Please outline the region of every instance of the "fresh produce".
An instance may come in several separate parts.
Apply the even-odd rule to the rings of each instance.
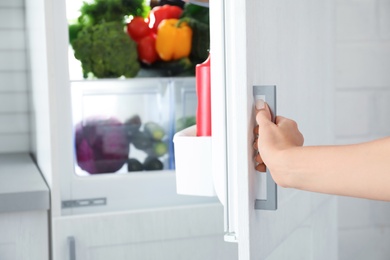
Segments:
[[[143,164],[143,168],[148,171],[155,170],[162,170],[163,168],[163,164],[158,158],[151,156],[150,156],[146,158]]]
[[[166,5],[154,7],[150,12],[148,20],[149,20],[149,26],[155,34],[156,32],[157,34],[158,28],[159,26],[162,21],[166,19],[177,19],[181,16],[183,11],[180,7],[166,4]]]
[[[158,124],[154,122],[146,122],[144,126],[144,131],[149,137],[155,141],[161,141],[165,135],[166,134],[164,129]]]
[[[103,23],[108,22],[116,21],[122,23],[124,22],[124,17],[128,15],[139,16],[146,17],[150,9],[146,4],[144,0],[92,0],[90,1],[84,1],[83,5],[80,10],[81,15],[78,19],[78,23],[84,26],[90,26]]]
[[[80,15],[77,20],[70,23],[69,28],[69,40],[75,52],[75,58],[81,61],[83,70],[84,78],[91,76],[99,78],[114,78],[122,76],[128,77],[132,77],[136,76],[140,68],[138,60],[136,46],[134,42],[122,31],[125,24],[125,17],[130,15],[146,17],[150,9],[146,4],[144,0],[91,0],[84,2],[80,10]]]
[[[129,35],[137,44],[137,50],[140,61],[145,64],[150,65],[156,61],[157,61],[159,57],[156,50],[156,34],[149,28],[148,24],[143,17],[135,16],[127,25],[127,31]]]
[[[175,60],[183,58],[188,57],[191,51],[192,33],[191,29],[186,22],[182,22],[177,19],[166,19],[161,22],[159,27],[156,42],[156,48],[157,52],[162,60],[167,61]]]
[[[118,171],[127,161],[129,153],[129,147],[127,138],[127,134],[123,125],[119,120],[113,117],[89,117],[76,125],[75,130],[75,146],[77,163],[80,167],[82,169],[92,174],[101,173],[110,173]]]
[[[145,150],[146,153],[151,156],[160,157],[164,155],[168,152],[168,147],[166,143],[162,141],[157,141],[152,143],[152,146],[146,149]]]
[[[69,25],[68,29],[69,31],[69,41],[72,46],[74,40],[77,38],[78,34],[83,28],[84,27],[80,24],[76,23],[77,24],[73,24]]]
[[[81,61],[83,70],[84,77],[87,78],[89,73],[91,73],[98,78],[116,78],[122,76],[130,78],[136,76],[140,68],[135,42],[132,40],[124,33],[122,24],[117,22],[110,22],[86,27],[81,31],[79,32],[77,38],[73,40],[72,45],[75,52],[75,57]]]
[[[151,148],[153,145],[153,141],[150,137],[150,136],[143,132],[136,132],[138,133],[134,133],[131,137],[131,142],[137,149],[141,150],[145,150]]]
[[[84,77],[107,78],[145,76],[156,76],[156,71],[159,76],[195,76],[195,64],[201,63],[208,58],[210,43],[209,20],[209,9],[207,8],[177,0],[158,1],[159,6],[154,2],[147,6],[148,1],[142,0],[90,0],[84,2],[80,10],[80,15],[76,21],[69,22],[69,40],[75,52],[75,57],[80,60],[82,64]],[[113,22],[123,25],[121,29],[127,32],[133,42],[130,51],[133,55],[128,56],[119,45],[128,44],[116,37],[106,38],[107,34],[93,37],[93,31],[90,27],[101,26]],[[159,37],[159,29],[164,22],[171,19],[180,19],[175,28],[180,30],[181,26],[191,28],[179,31],[191,31],[191,36],[175,38],[170,34],[166,37]],[[173,31],[165,29],[163,35]],[[138,74],[141,66],[144,69]],[[84,39],[78,39],[80,35]],[[150,11],[150,6],[154,6]],[[100,52],[107,48],[105,52]],[[94,44],[98,47],[93,48]],[[177,59],[181,61],[176,63]],[[133,57],[135,53],[137,57]]]
[[[143,38],[138,42],[137,47],[137,49],[140,62],[141,61],[144,63],[149,65],[155,62],[159,59],[159,56],[156,50],[156,35],[154,34],[149,34],[149,35]]]
[[[149,122],[143,126],[143,131],[139,131],[134,133],[130,136],[128,138],[135,148],[143,151],[149,155],[154,155],[152,156],[160,157],[164,155],[168,152],[168,147],[166,143],[162,139],[166,136],[165,132],[163,128],[157,124],[153,122]]]
[[[128,172],[139,171],[143,171],[143,167],[142,163],[137,160],[138,159],[132,158],[130,158],[127,160]]]
[[[135,16],[127,25],[127,32],[132,39],[136,42],[138,43],[143,38],[152,34],[152,30],[150,29],[148,24],[142,16]]]
[[[161,163],[161,168],[162,170],[163,165],[161,161],[157,158],[162,157],[168,153],[168,145],[165,139],[166,138],[166,134],[165,130],[162,126],[155,122],[150,121],[142,125],[141,119],[139,115],[134,115],[124,122],[124,128],[127,135],[127,139],[130,144],[133,148],[143,152],[146,156],[151,158],[155,158],[153,165],[155,165],[157,160],[159,166]],[[156,167],[149,166],[145,168],[145,164],[142,170],[139,164],[137,161],[138,157],[136,158],[131,158],[127,160],[128,167],[128,171],[139,171],[144,170],[155,169],[160,168],[160,166]],[[152,164],[153,160],[149,163]]]
[[[180,131],[188,127],[192,126],[196,124],[196,117],[194,116],[186,116],[188,117],[183,117],[178,119],[176,122],[176,132]]]
[[[193,32],[191,53],[190,56],[191,60],[195,63],[200,63],[206,60],[209,54],[210,44],[210,39],[209,16],[209,8],[196,5],[192,4],[186,4],[184,8],[183,13],[181,18],[187,21]]]

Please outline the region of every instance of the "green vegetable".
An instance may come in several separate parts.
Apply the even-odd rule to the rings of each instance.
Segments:
[[[182,17],[187,21],[193,32],[192,43],[192,47],[190,56],[191,60],[195,63],[199,63],[205,61],[209,55],[210,43],[209,13],[209,8],[196,5],[192,4],[186,4],[183,12]]]
[[[137,159],[133,158],[129,158],[127,162],[128,170],[128,172],[137,171],[143,171],[143,166]]]
[[[69,30],[69,42],[72,44],[75,39],[77,38],[78,34],[83,28],[83,26],[79,24],[71,24],[71,26],[70,24],[68,28]]]
[[[158,141],[162,140],[165,135],[165,130],[158,124],[154,122],[149,122],[144,125],[144,132],[153,139],[153,140]]]
[[[106,22],[110,22],[115,21],[119,22],[124,23],[124,18],[129,15],[146,17],[150,9],[146,4],[144,0],[96,0],[92,1],[84,2],[80,10],[81,14],[77,21],[84,26],[90,26]]]
[[[201,23],[195,20],[191,20],[190,19],[189,24],[193,31],[192,46],[191,52],[190,56],[193,61],[197,61],[198,63],[202,62],[206,60],[209,54],[210,44],[210,38],[209,25],[207,24]]]
[[[123,30],[122,24],[118,22],[110,22],[86,27],[81,31],[78,34],[77,38],[73,40],[72,45],[75,52],[75,58],[81,61],[85,79],[91,72],[96,78],[116,78],[122,76],[129,78],[136,76],[140,68],[138,60],[136,44]]]
[[[135,132],[131,139],[133,141],[131,141],[136,148],[140,150],[144,150],[153,148],[153,141],[150,137],[150,136],[143,132]]]
[[[152,170],[162,170],[163,168],[163,164],[159,159],[155,157],[150,156],[146,158],[143,164],[144,169],[149,171]]]
[[[188,127],[192,126],[196,124],[196,117],[194,116],[189,116],[187,117],[183,117],[177,120],[176,123],[176,132],[180,131]]]
[[[165,142],[159,141],[152,143],[152,147],[145,149],[145,151],[149,156],[160,157],[164,155],[168,152],[168,146]]]
[[[201,23],[205,24],[209,24],[209,8],[200,6],[198,5],[192,4],[188,3],[190,4],[186,4],[183,11],[182,16],[183,17],[193,18],[194,19]]]

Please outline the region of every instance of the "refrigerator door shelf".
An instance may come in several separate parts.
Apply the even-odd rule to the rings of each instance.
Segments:
[[[177,193],[184,195],[207,196],[216,196],[213,182],[212,169],[211,146],[211,137],[205,136],[196,136],[196,124],[179,132],[174,135],[174,150],[176,166],[176,183]]]

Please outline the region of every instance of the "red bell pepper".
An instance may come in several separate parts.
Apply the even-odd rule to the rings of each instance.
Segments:
[[[157,54],[156,47],[156,35],[154,34],[149,34],[149,35],[143,38],[138,42],[137,46],[137,50],[139,58],[142,62],[149,65],[153,63],[159,59],[158,52]]]
[[[155,34],[156,33],[157,33],[158,26],[162,20],[167,19],[179,19],[183,11],[180,7],[166,4],[166,5],[161,6],[157,6],[152,9],[149,15],[149,26]]]

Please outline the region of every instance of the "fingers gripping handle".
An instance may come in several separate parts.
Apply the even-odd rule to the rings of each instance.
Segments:
[[[272,121],[275,121],[276,109],[276,86],[272,85],[262,86],[253,86],[253,90],[254,102],[255,105],[258,109],[264,106],[264,102],[267,103],[271,111],[272,117]],[[270,173],[268,167],[266,170],[266,185],[267,193],[266,191],[267,198],[263,200],[257,199],[255,201],[255,210],[277,210],[277,186],[272,177]]]

